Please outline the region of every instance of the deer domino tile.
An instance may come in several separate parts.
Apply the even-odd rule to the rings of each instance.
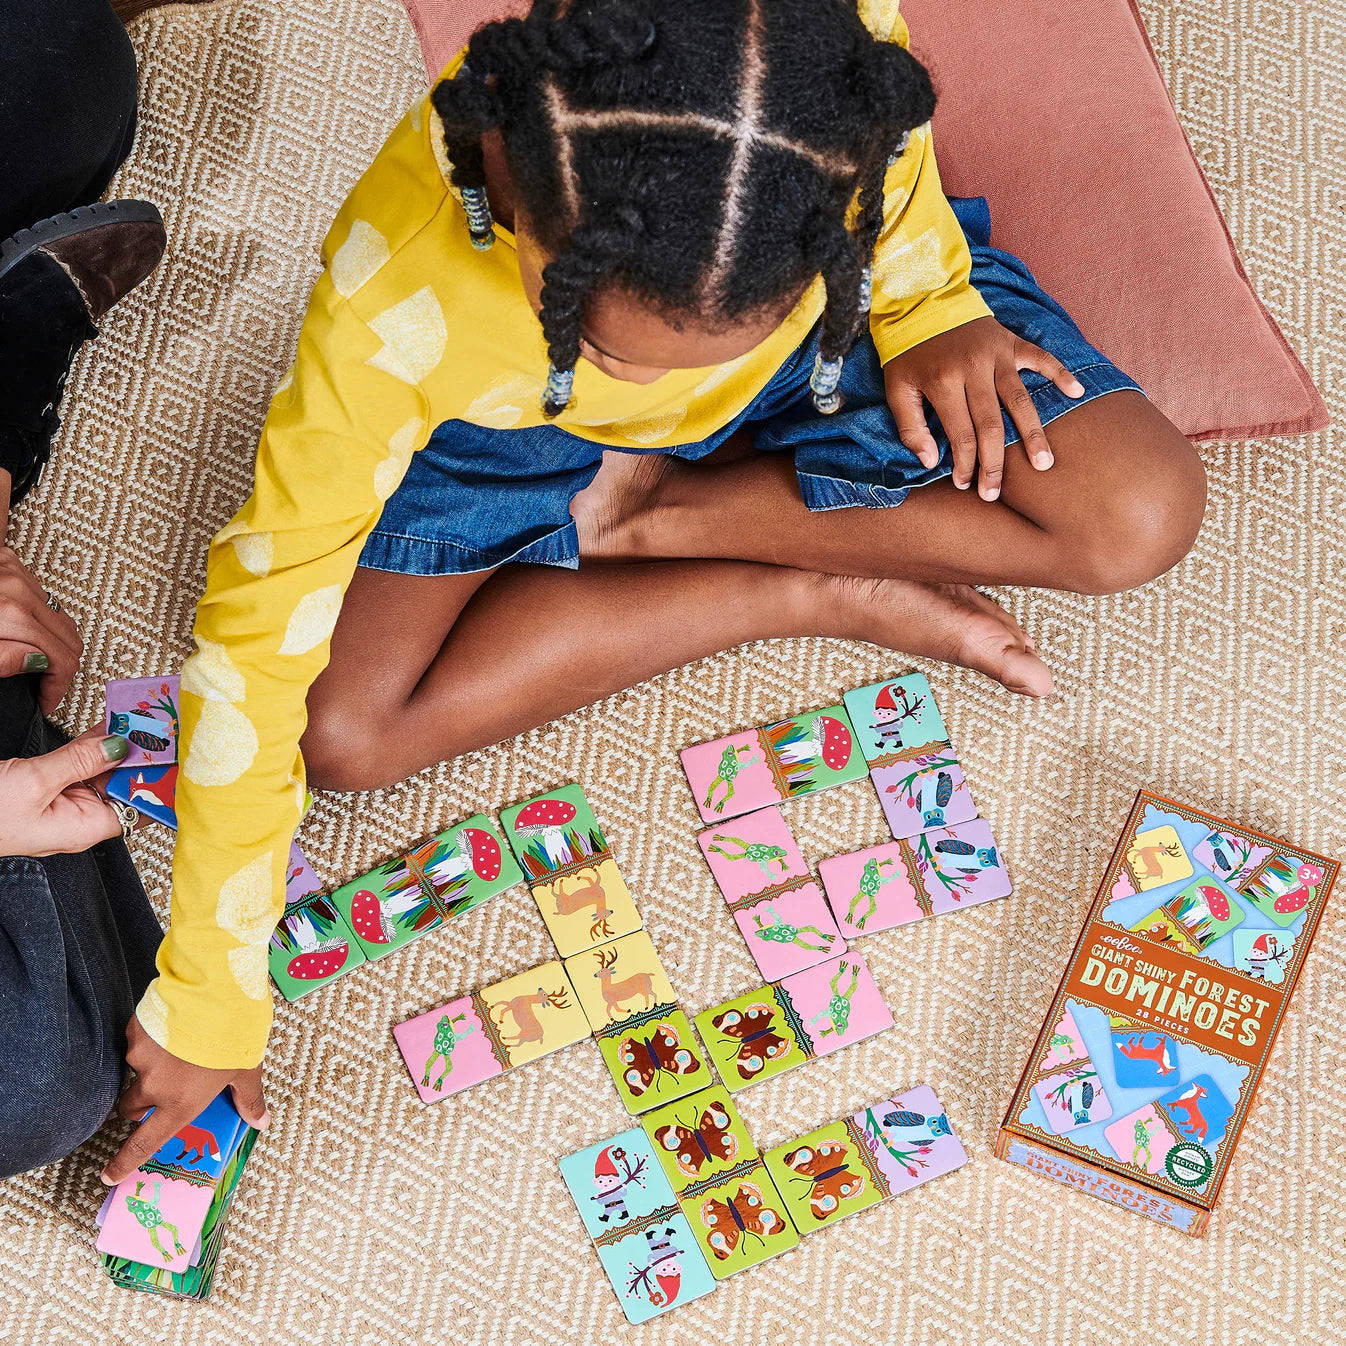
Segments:
[[[672,1008],[676,1003],[676,997],[656,953],[650,936],[642,930],[565,960],[565,968],[593,1031],[597,1032],[663,1006]]]
[[[518,1066],[590,1036],[590,1024],[560,961],[552,961],[481,990],[475,998],[482,1010],[483,1030],[490,1034],[498,1054],[502,1051],[509,1066]]]
[[[540,913],[562,958],[584,952],[604,942],[641,929],[641,916],[614,861],[607,856],[591,865],[568,869],[547,881],[534,884],[531,891]]]

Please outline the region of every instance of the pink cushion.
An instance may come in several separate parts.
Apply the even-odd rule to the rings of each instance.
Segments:
[[[1327,425],[1327,410],[1303,367],[1248,282],[1223,219],[1177,118],[1134,0],[1095,0],[1086,9],[1057,0],[905,0],[913,49],[930,67],[941,99],[935,121],[940,168],[949,193],[989,197],[996,244],[1020,256],[1093,342],[1142,385],[1159,408],[1192,439],[1236,439],[1305,433]],[[428,73],[433,77],[481,22],[528,9],[528,0],[403,0],[419,35]]]

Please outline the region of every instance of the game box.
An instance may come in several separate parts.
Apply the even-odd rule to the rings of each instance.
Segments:
[[[1204,1233],[1338,871],[1337,862],[1143,790],[1138,794],[1002,1124],[996,1156],[1194,1235]]]

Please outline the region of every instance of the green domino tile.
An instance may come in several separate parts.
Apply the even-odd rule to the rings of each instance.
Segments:
[[[679,1194],[707,1183],[760,1156],[741,1118],[723,1086],[712,1086],[688,1097],[665,1105],[643,1116],[641,1123],[675,1192]]]
[[[501,821],[508,842],[525,874],[531,882],[558,872],[593,864],[595,859],[608,855],[607,843],[579,784],[570,784],[502,810]]]
[[[795,1141],[770,1149],[763,1158],[796,1228],[804,1235],[883,1201],[889,1193],[886,1180],[876,1168],[862,1138],[855,1131],[849,1119],[843,1119],[813,1131]]]
[[[408,854],[405,863],[422,885],[432,890],[443,919],[447,920],[469,911],[522,880],[523,874],[492,821],[479,813],[438,834]]]
[[[287,907],[270,940],[268,951],[270,974],[286,1000],[293,1001],[366,962],[366,955],[330,897],[316,892]]]
[[[422,886],[406,859],[396,859],[367,874],[352,880],[332,893],[332,901],[347,923],[368,959],[378,959],[404,946],[441,923],[442,918],[436,904]]]
[[[786,1204],[761,1160],[757,1164],[694,1196],[678,1198],[696,1240],[703,1251],[712,1274],[717,1282],[799,1245],[799,1235],[787,1211]]]
[[[791,1014],[773,986],[768,985],[703,1011],[695,1017],[696,1028],[727,1088],[735,1092],[756,1081],[772,1078],[808,1060],[813,1054],[808,1039],[800,1034]]]
[[[846,709],[841,705],[834,705],[764,727],[761,731],[771,753],[778,781],[789,798],[809,794],[829,787],[863,778],[868,775],[868,765],[857,743]]]
[[[687,1017],[679,1007],[666,1008],[614,1027],[597,1036],[600,1051],[624,1106],[631,1115],[638,1115],[667,1103],[684,1098],[715,1083],[704,1048],[697,1038]]]

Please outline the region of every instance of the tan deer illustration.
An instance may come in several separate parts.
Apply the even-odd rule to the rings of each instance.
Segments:
[[[1127,865],[1138,882],[1154,879],[1162,879],[1164,875],[1163,857],[1178,859],[1182,857],[1183,852],[1178,842],[1165,845],[1156,844],[1143,847],[1133,847],[1127,852],[1126,859]]]
[[[616,979],[614,967],[617,957],[616,948],[594,951],[599,967],[594,975],[600,983],[600,991],[609,1020],[615,1023],[623,1003],[640,996],[645,1002],[642,1008],[652,1008],[656,1003],[652,975],[648,970],[637,972],[620,980]]]
[[[545,1037],[545,1028],[538,1016],[538,1011],[547,1004],[559,1009],[570,1008],[565,988],[550,992],[540,986],[535,994],[525,993],[491,1006],[490,1014],[500,1030],[501,1043],[508,1048],[515,1048],[527,1044],[542,1044]],[[505,1016],[512,1017],[515,1025],[515,1035],[512,1041],[505,1036],[504,1025]]]
[[[601,876],[596,868],[584,868],[571,875],[559,877],[548,886],[557,916],[568,916],[582,913],[586,907],[591,907],[590,939],[596,939],[600,935],[606,938],[611,937],[610,918],[614,915],[601,880]],[[569,879],[577,880],[579,887],[569,888],[565,886]]]

